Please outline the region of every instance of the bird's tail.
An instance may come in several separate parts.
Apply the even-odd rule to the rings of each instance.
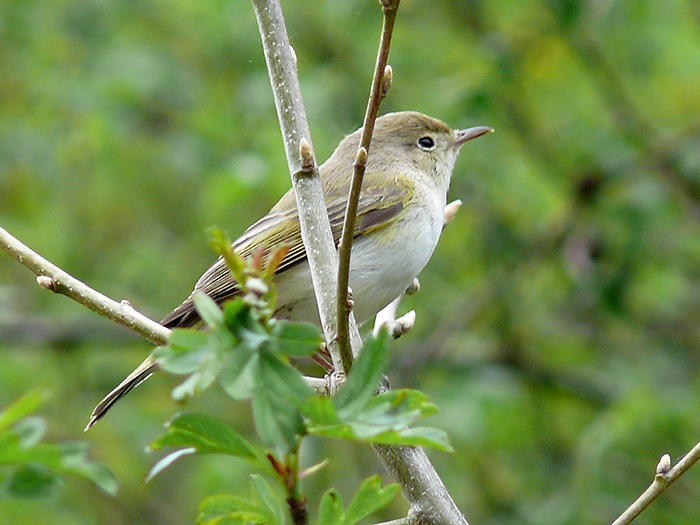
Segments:
[[[100,401],[91,414],[89,421],[84,430],[87,431],[120,399],[133,389],[149,378],[154,372],[158,370],[158,366],[153,359],[149,356],[115,388]]]

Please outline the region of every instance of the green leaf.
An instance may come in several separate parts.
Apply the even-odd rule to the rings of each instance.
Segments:
[[[108,494],[112,495],[116,495],[118,488],[118,483],[116,478],[110,469],[101,464],[88,460],[88,444],[83,442],[67,442],[57,445],[61,452],[61,460],[64,467],[64,471],[79,475],[93,482],[99,489]]]
[[[174,328],[171,331],[167,346],[171,348],[175,353],[184,352],[189,352],[207,346],[208,341],[208,337],[207,333],[196,329]]]
[[[251,501],[237,496],[227,495],[217,495],[205,499],[200,505],[197,520],[198,525],[246,524],[250,523],[262,525],[268,523],[267,517],[258,505]]]
[[[251,307],[243,301],[241,297],[237,297],[224,304],[224,322],[229,331],[241,340],[243,337],[243,330],[255,330],[258,323],[253,317]]]
[[[250,351],[245,345],[241,345],[239,348],[232,352],[224,362],[219,375],[219,382],[226,393],[232,398],[236,400],[241,400],[250,398],[253,392],[254,378],[254,373],[258,360],[258,353]]]
[[[262,476],[255,474],[251,474],[251,483],[255,497],[265,508],[269,517],[269,521],[270,525],[283,525],[285,520],[285,508],[280,500],[274,492],[267,481]]]
[[[389,337],[386,330],[382,330],[376,337],[367,340],[359,356],[351,370],[346,383],[333,398],[339,413],[349,414],[365,405],[374,394],[385,371],[388,363],[389,343]]]
[[[394,407],[400,408],[405,411],[414,411],[416,410],[420,412],[421,417],[426,417],[435,414],[438,410],[436,406],[429,401],[428,397],[425,393],[418,390],[410,389],[397,389],[384,392],[371,398],[368,402],[365,408],[371,410],[374,406],[388,402]]]
[[[349,505],[345,513],[343,521],[343,525],[353,525],[361,520],[365,517],[387,506],[400,493],[400,486],[394,483],[382,488],[380,476],[372,476],[364,481],[354,498]]]
[[[225,233],[220,228],[210,228],[207,233],[210,246],[217,253],[222,256],[229,270],[237,281],[241,281],[244,277],[244,272],[246,265],[245,260],[233,250],[231,241]]]
[[[278,320],[274,322],[271,332],[274,337],[274,344],[275,350],[289,356],[299,357],[311,355],[320,349],[323,341],[322,335],[318,327],[309,323],[295,323],[284,320]]]
[[[301,409],[302,414],[314,425],[333,425],[342,423],[337,414],[335,406],[332,399],[326,396],[315,395],[309,398],[302,404]]]
[[[60,479],[56,474],[51,472],[42,466],[36,465],[25,465],[13,472],[5,483],[4,491],[8,496],[20,498],[33,498],[47,496],[59,484]]]
[[[343,500],[341,494],[334,489],[329,489],[323,496],[319,506],[318,521],[318,525],[341,525],[343,522]]]
[[[187,455],[196,454],[196,448],[183,448],[175,451],[167,455],[156,462],[147,475],[144,482],[148,482],[179,459]]]
[[[41,391],[30,391],[4,409],[0,414],[0,431],[10,427],[13,424],[36,411],[48,398],[48,393]]]
[[[80,465],[72,468],[71,470],[94,483],[97,487],[105,493],[114,496],[117,494],[119,486],[117,479],[113,472],[107,467],[99,463],[87,461]]]
[[[400,431],[396,437],[391,433],[379,436],[373,441],[376,443],[427,447],[446,452],[454,452],[454,448],[450,445],[448,436],[443,430],[432,427],[414,427]]]
[[[421,392],[410,390],[382,393],[372,398],[365,407],[348,415],[337,412],[330,399],[318,396],[309,399],[302,405],[301,412],[307,419],[307,430],[309,434],[328,437],[365,442],[400,445],[423,446],[445,451],[451,451],[447,436],[443,431],[428,427],[411,429],[409,425],[426,413],[430,414],[434,405],[426,401],[426,396]]]
[[[151,355],[158,363],[162,369],[172,374],[181,375],[193,373],[201,366],[201,363],[209,351],[207,348],[200,348],[189,351],[175,351],[169,346],[155,348]]]
[[[247,458],[253,458],[257,457],[255,449],[243,438],[222,421],[212,416],[190,413],[184,413],[177,416],[167,423],[165,433],[152,442],[149,448],[153,450],[159,450],[165,447],[191,447],[201,454],[210,454],[215,453]]]
[[[202,292],[195,292],[193,299],[194,305],[201,318],[210,328],[214,328],[223,324],[224,318],[223,313],[217,304],[208,296]]]
[[[264,347],[260,351],[258,363],[255,369],[255,382],[253,392],[253,413],[257,431],[264,443],[271,448],[279,448],[286,452],[296,449],[300,437],[306,433],[300,410],[302,403],[313,394],[313,390],[305,384],[301,375],[297,370]]]
[[[45,434],[47,426],[45,421],[43,418],[36,416],[31,416],[20,421],[15,425],[14,430],[19,439],[20,446],[24,448],[29,448],[34,446],[39,443]]]

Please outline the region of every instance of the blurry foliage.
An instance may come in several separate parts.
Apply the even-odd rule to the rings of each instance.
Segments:
[[[44,419],[33,414],[45,400],[47,395],[31,391],[0,411],[0,500],[8,498],[38,498],[48,496],[69,476],[83,477],[108,494],[115,495],[118,487],[117,482],[112,473],[103,465],[87,460],[87,444],[83,442],[66,442],[57,444],[44,441],[47,425]]]
[[[445,1],[403,0],[391,56],[395,83],[381,110],[416,109],[458,126],[491,125],[498,132],[463,149],[450,195],[465,202],[421,277],[422,292],[404,302],[419,312],[416,329],[395,344],[390,373],[394,385],[424,389],[442,411],[429,423],[447,431],[457,452],[431,454],[458,504],[472,524],[607,523],[648,485],[662,452],[677,458],[700,438],[699,406],[700,282],[700,10],[692,0],[598,2],[541,0]],[[236,235],[268,209],[290,185],[252,10],[248,2],[9,0],[0,3],[0,224],[46,257],[94,287],[159,319],[178,304],[212,260],[203,230],[214,223]],[[93,405],[149,352],[148,345],[67,300],[40,291],[27,269],[0,255],[0,407],[34,387],[53,391],[45,413],[52,440],[77,440]],[[213,457],[174,465],[170,474],[141,484],[154,459],[142,453],[174,408],[168,394],[174,379],[162,376],[137,389],[88,435],[96,459],[112,468],[124,487],[114,501],[86,485],[68,484],[42,504],[0,501],[0,516],[9,523],[192,523],[203,496],[249,485],[247,466]],[[317,154],[325,159],[339,139],[360,125],[381,21],[375,1],[287,1],[284,5]],[[310,495],[334,484],[348,499],[363,478],[382,469],[366,447],[316,441],[301,451],[305,466],[330,458],[330,465],[306,482]],[[640,518],[640,523],[695,524],[700,516],[700,472],[692,469]],[[187,410],[203,406],[244,430],[250,423],[250,408],[243,403],[234,415],[219,392],[188,402]],[[404,511],[398,500],[385,517]]]

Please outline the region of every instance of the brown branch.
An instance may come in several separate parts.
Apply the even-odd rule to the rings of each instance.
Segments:
[[[693,465],[700,459],[700,443],[698,443],[672,468],[670,468],[671,460],[668,454],[662,456],[656,468],[654,480],[644,493],[615,520],[611,525],[627,525],[633,521],[638,516],[667,488],[681,476]]]
[[[381,0],[384,18],[381,37],[370,94],[365,114],[358,152],[355,163],[353,180],[350,190],[339,249],[339,258],[337,308],[338,342],[345,370],[349,371],[353,361],[353,352],[349,343],[349,328],[350,306],[348,300],[348,291],[351,253],[358,203],[373,131],[380,103],[385,96],[391,84],[392,70],[387,64],[393,30],[400,0]]]
[[[0,228],[0,247],[18,261],[37,275],[37,281],[40,286],[46,289],[66,296],[95,312],[135,332],[145,339],[156,345],[164,345],[168,341],[170,330],[133,309],[127,301],[117,302],[92,289],[77,279],[40,256],[15,238],[4,229]]]

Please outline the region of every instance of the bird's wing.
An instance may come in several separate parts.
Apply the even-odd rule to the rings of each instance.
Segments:
[[[285,212],[279,211],[277,206],[269,213],[246,230],[233,244],[234,250],[246,259],[260,249],[266,257],[273,246],[289,245],[289,251],[277,269],[277,273],[283,272],[306,260],[306,255],[301,236],[299,218],[296,206]],[[381,229],[394,221],[410,197],[405,194],[412,191],[412,187],[404,181],[394,180],[392,184],[375,184],[379,174],[373,174],[368,179],[360,197],[354,233],[355,237]],[[240,287],[231,274],[221,256],[202,276],[196,284],[193,293],[176,309],[163,319],[162,324],[170,328],[196,326],[200,320],[193,303],[193,294],[201,291],[220,304],[240,292]],[[337,247],[342,231],[346,205],[345,191],[343,197],[327,202],[327,209],[334,241]]]

